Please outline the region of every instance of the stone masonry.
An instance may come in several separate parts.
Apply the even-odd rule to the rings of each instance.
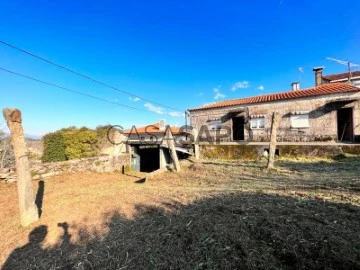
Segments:
[[[39,160],[32,160],[30,164],[32,179],[34,180],[38,180],[57,175],[65,173],[84,172],[111,172],[117,170],[122,171],[123,167],[128,169],[130,166],[130,155],[125,153],[115,158],[111,156],[104,156],[89,158],[71,160],[59,162],[53,162],[43,163]],[[16,181],[16,168],[5,168],[0,170],[0,180],[3,180],[7,182],[12,182]]]
[[[232,117],[239,116],[244,116],[245,122],[244,141],[261,142],[268,142],[270,138],[271,118],[272,113],[276,111],[282,116],[278,130],[278,136],[277,140],[281,142],[290,142],[337,141],[337,110],[341,108],[353,108],[353,128],[355,141],[360,140],[360,92],[355,93],[345,93],[303,98],[266,102],[254,104],[191,111],[191,125],[199,130],[204,124],[208,126],[212,119],[220,119],[223,126],[228,126],[232,131]],[[290,123],[290,114],[294,111],[309,111],[309,128],[291,128]],[[265,115],[265,128],[261,129],[250,129],[250,115]],[[233,141],[232,133],[226,138],[222,138],[221,141]],[[216,131],[212,130],[209,125],[209,130],[212,136],[216,136]],[[233,113],[231,112],[237,109],[243,112]],[[204,131],[201,140],[206,140]],[[357,101],[343,101],[344,99],[349,100],[353,100],[357,99]]]

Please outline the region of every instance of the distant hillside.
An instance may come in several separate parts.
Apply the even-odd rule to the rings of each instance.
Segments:
[[[26,143],[29,151],[33,158],[34,157],[41,158],[41,157],[43,154],[44,149],[44,145],[43,140],[40,140],[26,139]]]
[[[33,135],[25,134],[26,141],[27,140],[42,140],[42,136],[37,135]]]
[[[37,135],[25,134],[25,139],[28,140],[42,140],[42,136]],[[10,136],[10,133],[5,132],[3,133],[6,137]]]

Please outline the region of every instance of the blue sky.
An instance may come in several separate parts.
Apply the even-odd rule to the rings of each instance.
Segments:
[[[316,66],[325,66],[325,74],[345,72],[346,67],[324,59],[330,57],[352,61],[360,64],[359,46],[360,42],[360,1],[350,0],[336,1],[332,0],[302,1],[278,0],[256,1],[47,1],[1,0],[0,5],[0,35],[2,40],[129,92],[176,109],[169,109],[141,100],[130,100],[130,96],[93,83],[0,44],[0,67],[21,73],[62,86],[141,109],[142,111],[133,110],[87,98],[11,75],[0,71],[0,107],[16,107],[22,110],[25,133],[39,135],[70,125],[94,127],[103,124],[119,124],[125,127],[156,122],[161,119],[166,119],[168,123],[182,125],[184,121],[179,112],[210,102],[289,90],[291,82],[299,80],[298,66],[305,69],[301,76],[301,88],[311,87],[314,83],[312,68]]]

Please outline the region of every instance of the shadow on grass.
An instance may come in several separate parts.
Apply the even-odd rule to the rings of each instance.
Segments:
[[[127,173],[122,174],[125,175],[129,177],[138,179],[141,177]]]
[[[13,251],[2,269],[156,269],[360,269],[360,263],[360,208],[355,206],[315,201],[300,201],[290,197],[260,194],[224,195],[196,201],[189,205],[173,205],[173,211],[167,212],[161,208],[142,205],[137,205],[137,216],[130,220],[118,213],[109,213],[103,216],[108,230],[106,234],[97,233],[88,228],[72,226],[79,234],[77,242],[72,244],[67,222],[57,224],[64,232],[56,247],[50,248],[40,248],[47,232],[46,226],[39,226],[30,233],[28,244]]]
[[[218,162],[209,160],[208,162],[207,160],[202,162],[202,163],[206,165],[211,165],[223,167],[239,167],[250,168],[254,168],[258,169],[265,168],[264,166],[266,166],[264,162],[262,163],[258,161],[248,160],[241,160],[241,162],[237,162],[236,160],[225,162],[224,161]]]
[[[39,216],[40,218],[42,214],[42,212],[43,198],[44,194],[45,184],[43,180],[42,180],[38,182],[38,188],[35,200],[35,203],[37,207]]]

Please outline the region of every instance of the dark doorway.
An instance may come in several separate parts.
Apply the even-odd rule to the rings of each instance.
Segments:
[[[240,140],[244,140],[244,126],[245,120],[244,122],[244,117],[234,117],[233,119],[232,117],[233,129],[233,140],[235,141]]]
[[[352,108],[343,108],[345,109],[341,109],[337,110],[337,117],[338,137],[338,141],[353,141],[353,112]]]
[[[140,156],[140,171],[143,172],[151,172],[156,170],[160,168],[160,155],[159,146],[157,145],[141,145],[140,144],[138,153]]]

